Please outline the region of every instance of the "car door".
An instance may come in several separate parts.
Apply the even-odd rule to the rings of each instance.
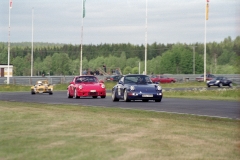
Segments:
[[[162,83],[166,83],[166,80],[163,76],[159,76],[159,82]]]
[[[228,84],[227,78],[223,77],[222,82],[225,86],[226,85]]]

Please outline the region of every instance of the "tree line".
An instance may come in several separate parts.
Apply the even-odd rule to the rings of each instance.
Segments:
[[[147,73],[160,74],[202,74],[204,70],[203,64],[204,48],[204,44],[200,43],[188,44],[183,43],[169,44],[155,43],[147,45]],[[140,68],[140,73],[143,73],[145,66],[145,49],[144,45],[134,45],[129,43],[125,44],[106,44],[92,45],[94,44],[83,45],[83,69],[90,71],[102,70],[105,64],[108,74],[112,74],[115,69],[120,69],[123,74],[134,73],[138,73]],[[79,75],[80,61],[80,45],[48,43],[34,43],[33,56],[34,54],[34,68],[33,66],[34,75]],[[215,42],[207,43],[206,51],[207,55],[207,72],[215,74],[231,74],[240,73],[239,69],[240,67],[240,35],[234,39],[228,37],[219,43]],[[13,74],[16,76],[28,76],[31,72],[31,42],[23,42],[21,43],[11,43],[10,54],[10,62],[14,67]],[[0,41],[0,64],[7,64],[8,60],[8,44]]]

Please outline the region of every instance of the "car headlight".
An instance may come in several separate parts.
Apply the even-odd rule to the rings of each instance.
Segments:
[[[135,90],[135,87],[134,86],[130,86],[130,90],[133,90],[131,91]]]
[[[157,86],[157,90],[162,90],[161,86]]]
[[[105,88],[105,85],[103,84],[100,86],[103,88]]]
[[[84,87],[81,85],[79,85],[79,89],[82,89]]]

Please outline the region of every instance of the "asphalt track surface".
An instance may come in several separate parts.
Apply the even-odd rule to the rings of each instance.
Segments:
[[[115,108],[132,109],[153,111],[160,112],[167,112],[181,114],[187,114],[203,116],[218,117],[234,119],[240,119],[240,103],[236,101],[227,101],[205,100],[184,99],[180,98],[164,98],[163,96],[162,102],[149,101],[149,102],[136,101],[126,102],[120,100],[119,102],[113,102],[110,95],[103,99],[99,97],[96,100],[90,97],[77,99],[71,99],[67,98],[66,91],[54,91],[53,95],[45,94],[41,94],[31,95],[30,92],[0,92],[0,100],[6,101],[27,102],[35,103],[56,104],[66,104],[73,105],[105,107]]]

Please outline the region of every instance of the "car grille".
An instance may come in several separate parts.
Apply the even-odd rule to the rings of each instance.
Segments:
[[[97,92],[89,92],[89,96],[97,96]]]

